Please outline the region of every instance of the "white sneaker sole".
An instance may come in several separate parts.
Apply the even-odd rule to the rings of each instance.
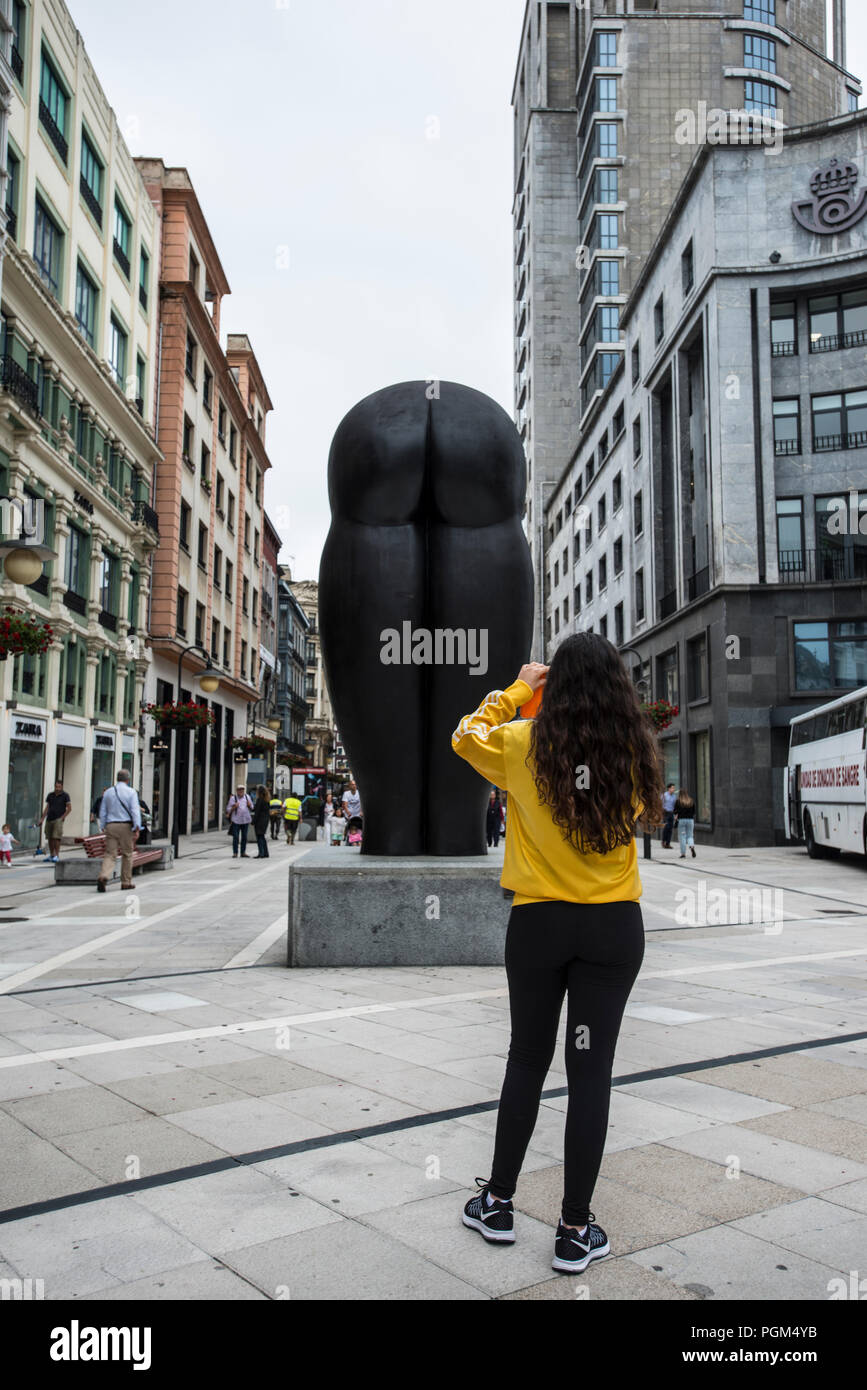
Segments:
[[[514,1231],[510,1232],[498,1232],[487,1226],[479,1219],[470,1217],[463,1213],[462,1218],[463,1224],[469,1228],[479,1231],[485,1239],[492,1243],[514,1243],[515,1239]]]
[[[605,1246],[594,1249],[581,1259],[573,1262],[563,1260],[555,1255],[552,1264],[552,1268],[557,1271],[567,1273],[575,1273],[582,1272],[593,1260],[601,1258],[610,1253],[610,1246],[607,1241]]]

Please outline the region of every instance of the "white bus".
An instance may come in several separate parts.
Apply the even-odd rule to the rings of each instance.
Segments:
[[[822,857],[828,850],[867,853],[867,688],[863,687],[791,720],[789,755],[784,792],[787,838],[805,842],[810,858]]]

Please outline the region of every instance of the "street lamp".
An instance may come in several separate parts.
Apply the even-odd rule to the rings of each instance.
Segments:
[[[192,644],[180,652],[178,660],[178,678],[177,683],[178,703],[180,700],[183,659],[190,652],[200,653],[206,661],[205,669],[194,676],[204,693],[213,694],[219,687],[222,677],[222,673],[212,666],[206,650],[201,644]],[[179,766],[179,739],[181,730],[175,726],[173,742],[174,751],[173,812],[172,839],[173,856],[177,860],[179,841],[179,807],[180,799]]]
[[[0,546],[0,558],[2,558],[5,576],[14,584],[30,586],[42,575],[43,564],[58,557],[57,553],[48,546],[24,539],[4,541]]]

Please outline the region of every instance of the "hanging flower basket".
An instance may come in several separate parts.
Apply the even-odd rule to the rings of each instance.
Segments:
[[[644,703],[641,707],[658,733],[668,728],[672,722],[679,714],[679,706],[670,704],[667,700],[663,699],[650,703]]]
[[[161,705],[149,704],[145,707],[145,713],[149,715],[163,728],[190,729],[194,730],[213,726],[215,722],[214,712],[203,705],[191,701],[186,703],[169,702]]]
[[[245,754],[249,756],[257,756],[270,753],[275,748],[275,742],[261,736],[238,737],[232,740],[231,747],[236,752]]]
[[[5,660],[9,656],[38,655],[47,651],[53,639],[53,631],[49,624],[45,624],[7,607],[0,618],[0,660]]]

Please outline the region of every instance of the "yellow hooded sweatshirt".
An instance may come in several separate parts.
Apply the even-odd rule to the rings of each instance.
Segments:
[[[513,720],[518,708],[531,700],[532,688],[519,679],[506,690],[490,692],[476,711],[463,718],[451,738],[454,751],[467,761],[480,775],[508,793],[504,867],[500,882],[503,887],[514,892],[513,906],[553,900],[595,904],[619,901],[636,901],[642,896],[635,839],[603,855],[593,851],[581,852],[566,840],[561,829],[554,823],[551,807],[540,799],[527,758],[532,720]]]

